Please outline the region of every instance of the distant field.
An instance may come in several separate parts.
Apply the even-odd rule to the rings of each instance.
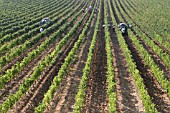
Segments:
[[[170,111],[170,21],[170,1],[166,0],[0,0],[0,91],[0,113],[53,113],[119,113],[169,113]],[[128,35],[122,36],[121,32],[118,27],[119,22],[124,22],[134,27],[128,29]],[[88,11],[89,5],[93,7],[92,13]],[[49,20],[44,23],[45,18]],[[97,13],[95,10],[97,7]],[[113,24],[114,28],[111,27]]]

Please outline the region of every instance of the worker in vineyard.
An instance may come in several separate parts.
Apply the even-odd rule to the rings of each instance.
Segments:
[[[118,26],[122,33],[122,35],[128,35],[127,28],[128,30],[128,25],[126,23],[120,22]]]
[[[42,28],[40,28],[40,32],[43,32],[45,30]]]
[[[102,25],[102,28],[108,27],[109,32],[111,30],[115,31],[115,26],[111,20],[110,22],[109,20],[108,25]]]
[[[46,29],[42,27],[44,26],[43,25],[51,22],[49,18],[47,17],[45,18],[44,18],[41,20],[39,25],[41,26],[40,31],[41,32],[42,32]]]
[[[88,12],[91,13],[92,13],[93,7],[91,6],[89,6]]]
[[[82,11],[84,14],[86,12],[84,8],[83,7]]]
[[[50,22],[50,20],[47,16],[46,18],[43,18],[40,22],[40,26],[41,26],[45,24]]]
[[[95,15],[98,11],[98,8],[96,7],[94,11]]]

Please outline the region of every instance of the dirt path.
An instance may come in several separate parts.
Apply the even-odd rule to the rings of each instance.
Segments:
[[[144,81],[145,86],[148,91],[148,92],[152,99],[152,102],[156,104],[156,106],[155,106],[158,110],[159,112],[163,112],[168,113],[169,110],[170,112],[170,100],[167,94],[168,93],[163,92],[163,90],[161,86],[156,79],[153,74],[152,74],[150,69],[146,66],[144,61],[137,50],[137,49],[130,38],[130,37],[127,36],[123,38],[125,39],[127,46],[128,44],[128,49],[131,51],[132,57],[134,60],[135,63],[136,61],[137,68],[140,72],[140,74]],[[120,14],[122,17],[124,16],[120,13]],[[118,8],[119,12],[121,11]]]
[[[136,87],[132,76],[129,72],[128,70],[128,66],[126,62],[126,59],[122,50],[119,44],[116,33],[113,29],[110,29],[112,50],[113,57],[114,61],[113,61],[115,72],[115,77],[117,93],[117,111],[120,112],[140,113],[143,113],[145,111],[141,100],[140,99],[138,92]],[[108,9],[108,20],[111,21],[110,12]],[[116,24],[115,22],[114,24]]]
[[[104,11],[103,0],[102,3],[102,8],[101,12],[102,12],[101,16],[99,32],[98,37],[97,35],[96,47],[94,51],[93,59],[91,67],[91,71],[87,88],[86,94],[85,101],[82,111],[84,113],[107,113],[108,111],[108,102],[107,91],[107,87],[106,78],[107,80],[106,74],[107,76],[106,70],[107,66],[106,65],[107,61],[106,60],[105,41],[104,28],[103,30],[102,26],[104,22]]]
[[[63,80],[61,84],[59,89],[55,92],[54,97],[50,104],[45,111],[45,113],[55,113],[53,112],[60,113],[68,113],[73,111],[74,101],[75,103],[75,97],[77,93],[78,89],[78,87],[81,77],[83,73],[83,67],[84,69],[86,58],[87,60],[88,49],[90,45],[91,39],[91,37],[86,37],[88,38],[80,49],[78,56],[78,62],[77,60],[76,64],[73,64],[70,69],[67,73],[68,73]]]
[[[140,27],[141,26],[137,24],[128,14],[125,9],[122,5],[120,1],[118,0],[120,5],[120,6],[127,15],[139,29],[152,41],[156,44],[154,45],[156,45],[160,48],[166,53],[169,55],[170,55],[170,51],[159,42],[153,38],[154,37],[149,36],[149,34]],[[136,10],[135,9],[135,11],[136,11]],[[120,12],[120,11],[119,10],[119,12]],[[123,15],[122,14],[122,16],[123,16]]]
[[[128,45],[128,47],[132,54],[132,56],[135,62],[136,62],[137,68],[140,72],[140,74],[144,81],[145,86],[148,91],[149,95],[153,98],[152,101],[152,102],[156,104],[156,106],[155,106],[159,112],[168,113],[169,110],[170,112],[170,100],[167,94],[168,93],[163,92],[163,90],[161,86],[156,79],[153,74],[152,74],[150,69],[146,66],[144,61],[140,55],[139,54],[136,48],[129,37],[125,37],[126,41],[126,42]]]
[[[71,78],[69,77],[66,79],[69,80],[69,78],[71,82],[69,90],[67,90],[67,92],[64,88],[64,93],[65,91],[69,94],[65,95],[65,99],[63,98],[60,100],[55,110],[56,113],[60,112],[62,113],[71,112],[73,111],[73,107],[75,102],[75,97],[77,93],[78,89],[78,87],[81,77],[82,74],[83,76],[83,69],[85,65],[85,61],[87,60],[88,48],[89,50],[91,39],[92,41],[92,37],[94,30],[94,28],[91,28],[90,33],[87,37],[86,42],[83,46],[81,52],[80,50],[80,55],[78,64],[73,67],[74,71],[69,74],[71,74]],[[67,83],[69,87],[69,82],[67,82]],[[68,88],[66,84],[66,89]],[[94,25],[94,23],[91,24]],[[77,76],[76,78],[74,77]],[[64,100],[66,101],[63,101]],[[61,105],[63,106],[60,106]]]
[[[88,18],[88,16],[87,15],[84,19],[83,23],[81,24],[80,29],[79,29],[74,37],[70,38],[72,40],[69,40],[67,44],[63,47],[61,51],[62,51],[62,55],[60,56],[59,60],[56,61],[55,64],[43,72],[43,73],[34,83],[30,88],[26,95],[21,98],[14,106],[12,110],[11,108],[11,113],[15,111],[26,112],[34,112],[34,107],[38,106],[39,102],[41,102],[45,93],[49,88],[49,87],[51,84],[51,82],[56,74],[57,74],[59,69],[64,61],[65,57],[66,57],[76,41],[77,41],[78,37],[80,34],[82,30],[82,29],[86,22]]]
[[[160,57],[156,52],[156,51],[153,50],[142,38],[143,37],[141,37],[136,33],[134,29],[132,29],[132,31],[134,34],[135,35],[136,35],[138,39],[143,46],[148,52],[151,56],[154,61],[159,67],[162,71],[163,70],[165,76],[169,81],[170,79],[170,70]],[[165,48],[157,41],[148,35],[135,21],[130,17],[120,1],[119,0],[120,5],[123,10],[133,22],[136,26],[137,25],[140,30],[149,37],[150,40],[154,42],[156,46],[157,46],[165,52],[169,54],[168,50],[165,49],[167,48]],[[124,0],[122,1],[123,3],[130,12],[131,13],[134,15],[127,5],[127,3],[126,5]]]
[[[71,39],[62,50],[63,52],[64,50],[63,55],[63,57],[60,57],[63,59],[60,59],[56,65],[51,67],[43,72],[43,73],[36,81],[31,87],[29,91],[27,92],[25,96],[24,96],[15,104],[10,112],[20,112],[18,111],[25,112],[33,112],[35,106],[39,104],[38,103],[42,100],[44,94],[50,85],[52,80],[54,76],[53,72],[54,73],[58,73],[54,70],[57,70],[58,72],[60,66],[56,66],[63,64],[60,62],[64,62],[64,58],[66,57],[68,52],[69,52],[71,47],[72,47],[74,43],[77,39],[78,38],[74,38],[72,39],[71,37]],[[76,36],[78,36],[82,29],[79,29],[76,34],[78,35]],[[56,47],[54,46],[55,47],[50,47],[52,48]],[[78,21],[77,19],[76,21]],[[57,44],[56,42],[55,44]],[[57,67],[58,69],[56,69]]]
[[[44,58],[54,50],[58,42],[61,40],[62,36],[59,36],[61,37],[57,39],[51,44],[42,52],[27,65],[15,78],[6,84],[4,89],[1,90],[0,95],[0,105],[7,99],[10,94],[14,94],[18,89],[19,88],[19,84],[22,84],[26,78],[27,78],[33,73],[35,68],[39,63],[40,62],[43,60],[44,60]],[[66,34],[69,30],[70,28],[71,30],[71,27],[69,27],[65,32]],[[68,19],[73,18],[73,16],[71,17]],[[80,14],[79,18],[81,16]],[[26,55],[28,54],[26,53],[25,53]]]
[[[153,50],[140,36],[136,33],[134,29],[132,29],[132,31],[137,38],[143,46],[148,52],[151,56],[154,61],[159,67],[162,71],[163,70],[165,76],[169,81],[170,79],[170,70],[160,57],[156,52],[156,51]],[[142,32],[146,34],[136,22],[128,15],[125,9],[119,0],[120,5],[123,10],[128,16],[135,24],[136,25],[142,30]],[[161,44],[157,44],[159,43],[151,37],[148,36],[150,35],[146,35],[150,38],[150,40],[154,42],[155,44],[156,45],[165,52],[168,51],[163,48],[159,46],[161,46]],[[127,22],[123,16],[122,14],[122,16],[126,22]]]
[[[44,51],[40,54],[27,65],[29,66],[27,66],[20,72],[18,76],[13,79],[13,80],[6,84],[5,88],[1,90],[0,95],[0,104],[1,104],[7,99],[9,95],[14,94],[17,90],[18,92],[19,84],[22,84],[26,78],[27,78],[33,73],[35,68],[39,63],[40,62],[43,60],[44,60],[45,56],[46,56],[51,52],[54,50],[55,44],[54,42],[52,45],[51,45]],[[54,41],[57,42],[57,41],[58,40]]]
[[[33,50],[37,49],[39,45],[40,46],[42,43],[43,42],[51,35],[49,34],[51,34],[55,32],[56,32],[57,29],[56,29],[52,31],[45,36],[41,37],[36,44],[30,45],[32,46],[25,51],[19,56],[18,56],[10,61],[9,62],[9,63],[5,65],[2,69],[2,71],[0,71],[0,75],[1,73],[4,74],[5,74],[5,70],[6,71],[12,67],[16,62],[21,62],[25,56],[27,56],[29,52],[31,52]],[[64,19],[65,16],[66,18],[67,14],[67,13],[65,13],[62,15]],[[61,18],[59,19],[57,19],[56,22],[53,23],[55,23],[59,21],[61,19],[63,18]],[[73,10],[76,6],[74,5],[72,6]],[[61,27],[61,25],[57,26],[60,27]],[[75,2],[71,3],[74,4],[74,3]],[[69,19],[66,20],[69,21]]]
[[[134,34],[138,37],[137,38],[143,46],[148,52],[151,56],[151,57],[158,66],[164,73],[165,78],[168,80],[170,80],[170,70],[159,56],[150,46],[146,44],[144,40],[142,40],[142,38],[138,35],[136,34],[134,30],[133,29]]]
[[[68,113],[73,112],[73,108],[75,101],[75,97],[77,93],[78,89],[78,87],[81,77],[83,73],[83,69],[85,65],[86,59],[87,59],[88,49],[89,49],[92,38],[92,37],[94,30],[94,23],[96,19],[96,18],[92,21],[91,27],[88,33],[84,43],[80,49],[78,56],[78,61],[76,63],[71,66],[70,70],[68,70],[68,73],[63,80],[61,84],[59,89],[55,92],[54,97],[50,104],[45,111],[45,113]]]

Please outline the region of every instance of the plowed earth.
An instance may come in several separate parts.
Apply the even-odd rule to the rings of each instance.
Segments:
[[[112,24],[117,25],[120,21],[118,17],[121,16],[124,21],[127,22],[126,17],[123,15],[122,10],[133,21],[135,25],[139,27],[144,34],[167,54],[170,54],[170,51],[162,45],[147,34],[128,14],[125,9],[127,8],[129,10],[127,3],[136,12],[134,4],[127,1],[125,5],[125,0],[121,1],[117,0],[106,0],[106,6],[104,6],[104,1],[97,0],[93,0],[92,7],[97,1],[97,6],[99,7],[101,2],[101,9],[100,22],[98,32],[96,39],[96,46],[95,46],[91,64],[90,67],[90,72],[89,79],[85,93],[84,103],[82,109],[82,113],[108,113],[109,107],[109,99],[107,93],[107,57],[105,48],[106,44],[105,39],[105,29],[101,26],[104,25],[104,7],[107,11],[107,17],[108,21]],[[60,85],[56,90],[52,99],[47,107],[43,113],[72,113],[74,108],[75,101],[78,90],[78,87],[81,79],[88,55],[89,49],[92,39],[94,33],[94,29],[96,22],[98,13],[94,15],[94,16],[88,31],[75,56],[77,56],[72,60],[74,61],[67,70],[67,73],[64,77]],[[124,52],[120,44],[116,33],[113,29],[109,29],[111,41],[110,42],[113,58],[114,78],[116,82],[116,108],[118,113],[144,113],[146,112],[139,93],[135,83],[132,75],[129,70],[129,66],[125,57]],[[85,16],[79,28],[72,37],[70,37],[66,44],[62,48],[59,55],[60,57],[56,58],[54,63],[46,67],[40,75],[37,80],[36,79],[29,89],[8,111],[8,113],[33,113],[35,109],[43,99],[45,94],[48,90],[54,78],[58,73],[65,59],[70,51],[73,47],[78,38],[86,24],[90,16],[90,13]],[[140,75],[143,79],[145,87],[149,95],[152,99],[151,101],[154,103],[157,110],[162,113],[170,113],[170,99],[167,93],[163,91],[162,87],[155,77],[151,70],[146,64],[144,60],[141,56],[138,49],[133,41],[130,36],[124,36],[125,42],[127,45],[134,63],[135,63]],[[2,105],[11,94],[15,94],[18,90],[20,85],[23,83],[26,78],[29,78],[34,71],[37,65],[42,61],[52,52],[63,37],[67,35],[67,34],[74,25],[69,27],[61,34],[60,34],[59,38],[55,39],[52,43],[33,59],[10,81],[0,90],[0,105]],[[144,48],[151,56],[154,61],[164,73],[165,77],[170,81],[170,70],[163,61],[158,54],[154,51],[152,47],[146,43],[144,39],[141,37],[132,29],[134,36],[138,39],[140,43]],[[29,55],[27,54],[35,49],[51,35],[57,31],[55,30],[47,35],[41,38],[37,43],[33,45],[25,51],[19,56],[13,59],[0,70],[0,74],[3,76],[7,70],[12,68],[17,62],[20,62]],[[72,12],[81,2],[81,5],[77,11],[81,10],[85,3],[87,3],[85,8],[89,6],[90,0],[82,2],[75,0],[70,7],[72,7],[69,13]],[[111,9],[116,20],[116,23],[112,23],[110,13],[109,5],[108,1],[110,1],[111,5]],[[82,12],[72,23],[75,24],[82,18],[83,14]],[[69,22],[74,16],[78,12],[75,12],[71,17],[66,19],[66,22]],[[63,18],[67,16],[67,14],[63,14]],[[119,14],[115,13],[117,8],[118,13]],[[136,13],[130,12],[134,15]],[[59,30],[62,25],[59,26]],[[77,5],[73,4],[76,2]],[[33,34],[36,35],[37,33]]]

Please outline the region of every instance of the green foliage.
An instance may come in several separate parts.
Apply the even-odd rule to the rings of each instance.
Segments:
[[[105,34],[106,42],[106,46],[105,50],[106,48],[107,60],[107,81],[108,87],[107,91],[109,100],[109,110],[108,108],[109,113],[114,113],[118,112],[116,110],[116,97],[117,99],[116,92],[116,83],[114,79],[114,73],[113,62],[113,58],[111,46],[110,44],[111,40],[110,34],[108,26],[105,26]],[[104,0],[104,21],[105,25],[108,25],[107,8],[105,7],[108,7],[106,3],[106,0]]]
[[[83,73],[82,78],[78,87],[78,92],[76,96],[76,103],[75,101],[73,112],[76,113],[81,113],[81,112],[85,97],[85,92],[87,85],[88,80],[90,72],[90,69],[92,68],[90,68],[93,56],[93,52],[96,45],[97,35],[99,27],[99,22],[101,13],[100,11],[101,7],[100,5],[99,12],[97,18],[97,19],[94,32],[91,44],[89,50],[88,56],[85,67],[83,70]]]
[[[161,45],[170,50],[170,45],[168,41],[170,38],[170,31],[168,30],[170,25],[170,23],[168,20],[170,16],[169,13],[166,13],[170,8],[168,7],[170,3],[170,2],[164,1],[166,0],[161,1],[157,0],[153,1],[153,0],[148,1],[144,0],[136,0],[136,2],[132,1],[125,1],[125,3],[127,7],[131,12],[128,11],[128,16],[129,14],[138,25],[142,31],[144,31],[148,35],[153,38],[160,43],[161,43]],[[138,5],[138,7],[137,8],[133,5]],[[131,7],[132,6],[134,7]]]
[[[135,62],[134,63],[132,57],[131,53],[128,48],[123,37],[122,36],[119,30],[117,28],[116,31],[117,36],[118,34],[117,38],[118,36],[118,40],[120,44],[120,45],[124,51],[123,51],[125,55],[126,59],[127,62],[129,66],[129,70],[133,76],[133,77],[135,81],[136,86],[140,95],[140,99],[141,98],[146,111],[147,112],[157,113],[158,112],[155,107],[155,106],[151,101],[151,99],[149,95],[148,94],[147,90],[145,88],[145,84],[144,86],[143,80],[140,75],[138,70],[137,70]],[[112,20],[115,24],[116,22],[116,21],[114,17],[113,12],[110,5],[109,5],[110,7]],[[116,13],[119,14],[117,9],[115,5],[115,3],[113,3],[115,8]],[[118,15],[118,18],[121,19],[122,19],[121,16]],[[110,1],[109,4],[111,4]]]
[[[162,86],[165,91],[166,92],[167,92],[169,96],[170,94],[170,82],[164,77],[164,73],[163,72],[154,61],[149,53],[148,53],[140,42],[133,33],[133,32],[129,30],[129,35],[131,38],[133,42],[137,48],[139,52],[144,60],[145,64],[150,68],[152,72],[155,76],[158,81]],[[142,34],[142,37],[148,45],[152,47],[152,49],[156,52],[154,53],[158,53],[158,54],[161,58],[162,56],[163,62],[164,60],[168,67],[170,65],[169,62],[166,62],[167,61],[170,61],[170,58],[168,54],[164,53],[163,49],[162,51],[157,45],[156,46],[152,40],[148,40],[150,39],[140,30],[139,29],[138,27],[135,27],[135,31],[140,34]],[[129,17],[128,19],[128,15],[127,17],[126,15],[123,11],[122,9],[121,11],[128,20],[131,21]]]
[[[7,112],[10,107],[23,95],[27,92],[29,88],[33,83],[39,76],[44,69],[52,63],[53,63],[53,59],[57,59],[55,58],[58,57],[58,54],[61,49],[72,36],[75,35],[74,32],[75,31],[74,29],[78,30],[82,22],[82,21],[86,15],[84,15],[79,21],[70,31],[59,43],[56,47],[54,51],[52,51],[56,54],[52,56],[53,53],[52,53],[45,57],[45,60],[39,63],[37,67],[35,69],[33,73],[30,77],[25,79],[24,83],[19,86],[19,90],[14,94],[11,94],[7,99],[0,107],[0,112]],[[31,59],[34,56],[40,52],[39,50],[41,50],[41,47],[47,47],[49,42],[48,40],[52,40],[53,38],[57,38],[53,35],[50,37],[44,42],[39,46],[37,50],[35,50],[28,54],[28,57],[25,57],[23,61],[20,64],[18,63],[15,68],[13,65],[12,69],[7,71],[8,73],[3,76],[1,76],[0,81],[1,89],[5,84],[5,83],[12,79],[16,74],[16,70],[17,72],[23,68],[23,67],[20,66],[25,66],[25,64],[29,64],[28,63]],[[64,29],[66,29],[72,21],[74,21],[81,13],[81,11],[79,11],[69,22],[62,27]],[[55,93],[54,92],[55,90],[52,86],[52,90],[54,90],[49,92]],[[77,11],[78,7],[71,13],[71,14]],[[61,82],[61,79],[56,79],[60,82]],[[52,95],[50,95],[50,100],[52,99]],[[68,16],[70,17],[71,15],[69,14]],[[60,84],[58,83],[53,83],[56,84]],[[59,33],[61,33],[60,30]],[[43,45],[45,44],[46,46]],[[44,105],[43,106],[44,108]]]
[[[42,103],[40,103],[38,107],[35,108],[35,113],[39,113],[44,111],[46,107],[52,99],[53,97],[53,95],[55,91],[59,86],[62,81],[62,80],[66,73],[66,71],[70,65],[75,60],[73,60],[77,51],[85,36],[86,32],[87,31],[93,16],[94,15],[91,15],[87,23],[86,24],[87,27],[84,27],[83,31],[82,32],[79,36],[78,41],[76,42],[66,58],[65,58],[64,62],[61,67],[59,71],[57,76],[54,77],[52,84],[47,92],[44,96]],[[83,20],[86,15],[87,17],[87,12],[81,19],[73,28],[70,33],[71,33],[75,34],[74,33],[79,27]],[[70,34],[66,35],[66,37],[62,39],[64,41],[60,41],[59,45],[60,44],[64,44],[65,45],[66,41],[65,43],[66,38],[68,40],[67,38],[72,37],[69,35]],[[59,50],[58,48],[57,50]],[[54,52],[53,54],[55,54]]]

